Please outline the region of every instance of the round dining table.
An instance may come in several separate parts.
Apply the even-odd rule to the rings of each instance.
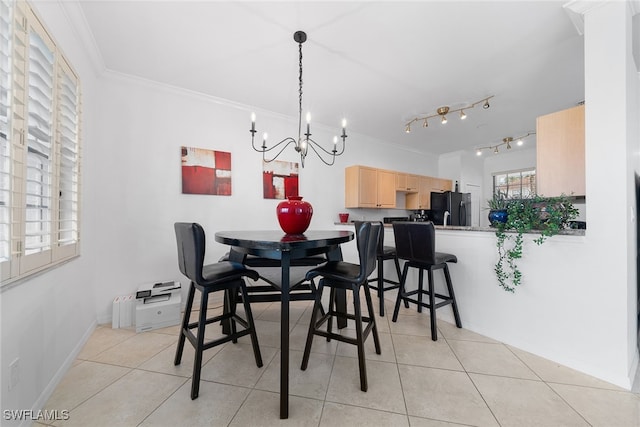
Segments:
[[[339,261],[343,259],[340,245],[353,239],[355,234],[351,231],[339,230],[308,230],[303,234],[290,235],[278,230],[234,230],[215,232],[215,241],[230,246],[229,261],[242,262],[247,254],[280,261],[281,269],[280,293],[281,307],[281,362],[280,385],[280,419],[288,419],[289,359],[289,329],[290,277],[291,261],[325,253],[328,261]]]

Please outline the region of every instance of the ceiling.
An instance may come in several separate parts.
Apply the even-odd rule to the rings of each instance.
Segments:
[[[347,118],[349,133],[362,134],[415,151],[438,154],[497,144],[506,136],[518,136],[534,130],[537,116],[573,106],[584,99],[584,64],[583,41],[562,6],[566,1],[353,1],[276,1],[113,1],[85,0],[80,3],[105,68],[224,99],[246,106],[248,131],[250,111],[257,111],[257,132],[267,131],[268,124],[259,120],[264,111],[298,117],[298,47],[292,36],[296,30],[305,30],[309,39],[303,44],[304,84],[303,108],[312,114],[312,122],[337,128],[343,116]],[[453,114],[445,126],[434,118],[426,129],[416,123],[409,134],[405,133],[406,122],[419,115],[434,114],[439,106],[458,108],[492,95],[489,110],[478,107],[467,111],[468,119],[461,121]],[[532,137],[525,140],[530,148],[536,137]]]

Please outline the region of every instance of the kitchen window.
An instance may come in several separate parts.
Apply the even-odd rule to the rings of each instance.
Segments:
[[[508,199],[515,199],[531,197],[536,195],[536,173],[535,169],[524,169],[513,171],[493,174],[493,191],[494,197],[503,196]]]
[[[4,285],[41,271],[79,255],[80,125],[81,96],[79,79],[31,7],[24,0],[0,0],[0,229],[0,283]]]

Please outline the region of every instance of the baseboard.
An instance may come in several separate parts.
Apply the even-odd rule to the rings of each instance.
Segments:
[[[81,339],[57,371],[35,402],[32,408],[34,413],[42,409],[53,393],[56,388],[70,368],[93,333],[99,323],[95,319],[90,325],[83,335]],[[32,422],[31,420],[25,420],[19,425],[30,426]]]
[[[634,359],[632,362],[629,376],[631,383],[631,391],[635,393],[640,393],[640,358],[639,360],[640,354],[637,352],[635,352]]]

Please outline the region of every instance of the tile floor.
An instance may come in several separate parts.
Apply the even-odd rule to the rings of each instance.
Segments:
[[[264,367],[256,368],[248,338],[208,350],[204,356],[199,398],[190,401],[193,350],[187,342],[181,366],[172,365],[178,331],[178,326],[137,334],[131,329],[112,329],[107,325],[98,327],[43,409],[70,410],[70,419],[51,424],[58,426],[267,426],[287,424],[293,426],[536,426],[594,426],[629,427],[640,426],[640,392],[630,392],[440,320],[438,342],[430,340],[428,314],[402,308],[397,324],[390,321],[392,302],[387,302],[387,316],[377,318],[383,354],[376,356],[371,336],[368,340],[367,364],[369,391],[360,392],[355,347],[315,337],[308,369],[304,372],[299,369],[310,315],[311,302],[293,302],[291,309],[290,419],[279,420],[279,303],[253,304]],[[219,334],[220,326],[213,324],[208,331],[209,337]],[[209,312],[220,311],[220,302],[212,301]]]

